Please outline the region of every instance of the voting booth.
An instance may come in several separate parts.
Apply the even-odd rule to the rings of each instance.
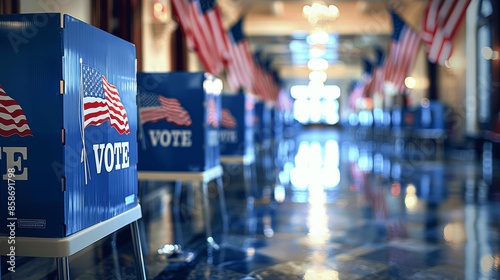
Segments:
[[[264,147],[269,146],[272,136],[272,132],[271,107],[263,101],[257,101],[255,104],[254,130],[254,140],[256,145],[260,147]]]
[[[139,135],[139,161],[138,168],[142,171],[155,171],[202,172],[220,165],[219,129],[221,105],[220,94],[222,84],[221,80],[210,74],[202,72],[186,72],[180,71],[165,73],[138,73],[138,79]]]
[[[138,177],[141,183],[158,182],[175,182],[175,197],[173,202],[174,212],[174,227],[182,233],[176,234],[177,244],[167,244],[166,247],[183,248],[179,257],[188,261],[199,253],[200,248],[186,249],[190,244],[184,244],[180,211],[180,200],[183,184],[187,183],[192,186],[197,186],[201,194],[201,209],[204,222],[207,246],[207,252],[219,248],[212,235],[208,188],[208,183],[216,179],[219,200],[224,228],[228,225],[224,194],[222,183],[222,169],[220,165],[219,130],[220,126],[222,81],[209,73],[179,71],[164,73],[138,73],[137,81],[138,89],[138,105],[139,127],[138,131],[139,149]]]
[[[254,108],[254,98],[249,95],[241,94],[222,94],[221,124],[219,133],[220,137],[220,141],[221,157],[253,157],[254,153],[253,128]]]
[[[65,237],[131,209],[137,206],[137,179],[136,54],[134,45],[67,15],[46,14],[21,14],[0,16],[0,104],[0,161],[1,185],[0,218],[4,224],[7,220],[12,227],[0,226],[0,234],[5,236],[11,235],[14,229],[16,237]]]

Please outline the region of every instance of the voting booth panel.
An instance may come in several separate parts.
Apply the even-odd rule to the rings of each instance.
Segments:
[[[220,135],[220,148],[222,156],[254,156],[253,133],[254,103],[254,99],[251,95],[239,94],[223,94],[222,97],[221,124],[219,133]]]
[[[179,71],[166,73],[138,73],[138,102],[140,123],[139,128],[139,162],[138,167],[140,171],[177,172],[202,172],[220,165],[219,133],[221,102],[222,81],[209,73]]]
[[[271,111],[269,105],[262,101],[257,101],[255,104],[254,130],[254,140],[256,145],[261,146],[268,146],[270,143],[272,135],[272,130]]]
[[[137,206],[137,156],[136,53],[133,45],[119,38],[66,15],[56,14],[18,14],[0,16],[0,60],[4,66],[0,68],[0,189],[0,219],[9,226],[1,225],[0,234],[7,237],[15,232],[16,237],[64,237],[124,212]]]

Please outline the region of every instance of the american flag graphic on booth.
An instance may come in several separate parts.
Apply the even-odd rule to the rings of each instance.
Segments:
[[[3,88],[0,85],[0,136],[7,137],[11,136],[16,134],[22,137],[27,136],[33,136],[27,121],[24,111],[16,101],[7,95]]]
[[[83,83],[84,129],[91,125],[99,126],[108,120],[111,127],[115,128],[120,134],[124,133],[129,134],[130,132],[127,114],[120,98],[117,88],[109,83],[106,79],[99,71],[92,67],[87,65],[82,66]]]
[[[208,110],[208,116],[207,120],[208,124],[212,125],[214,128],[218,128],[219,124],[218,116],[217,115],[216,104],[214,100],[215,99],[210,99],[208,103],[208,107],[207,112]]]
[[[225,128],[232,129],[236,128],[237,126],[237,121],[228,109],[222,109],[221,112],[221,126]]]
[[[192,126],[192,121],[188,112],[183,108],[178,100],[174,98],[167,98],[163,96],[149,93],[140,94],[139,105],[140,109],[139,110],[140,123],[142,124],[150,122],[156,122],[161,120],[165,120],[168,122],[173,123],[179,126]]]

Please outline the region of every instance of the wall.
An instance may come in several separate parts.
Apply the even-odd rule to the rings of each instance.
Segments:
[[[451,110],[448,116],[452,122],[451,133],[450,137],[459,142],[462,140],[465,133],[466,125],[465,113],[466,103],[466,59],[465,44],[466,40],[465,25],[463,24],[458,32],[453,45],[453,54],[450,59],[452,68],[444,67],[439,67],[438,72],[438,91],[439,99],[447,105]]]
[[[142,44],[143,48],[142,53],[142,71],[147,72],[166,72],[171,70],[170,48],[171,49],[172,32],[176,27],[176,23],[172,21],[171,15],[166,22],[159,22],[154,20],[153,13],[153,6],[155,1],[151,0],[144,0],[142,10]],[[165,1],[170,13],[170,1]]]
[[[87,23],[91,24],[92,17],[91,10],[91,0],[20,0],[20,9],[21,13],[60,13],[67,14],[78,19]]]

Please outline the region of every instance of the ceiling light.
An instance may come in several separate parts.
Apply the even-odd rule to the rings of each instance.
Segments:
[[[320,58],[326,54],[326,48],[323,46],[325,45],[318,45],[311,47],[309,50],[310,57],[315,58]]]
[[[307,19],[309,23],[313,25],[320,24],[327,24],[335,20],[339,15],[339,11],[337,7],[333,5],[328,6],[318,3],[313,3],[312,6],[306,5],[303,8],[303,16]]]
[[[312,44],[327,44],[330,38],[328,33],[324,31],[318,31],[313,33],[309,37]]]
[[[312,81],[316,81],[325,82],[327,79],[327,74],[325,72],[321,71],[314,71],[309,74],[309,79]]]
[[[322,71],[327,69],[328,67],[328,62],[326,59],[320,58],[313,58],[308,61],[308,67],[310,70],[317,71]]]

